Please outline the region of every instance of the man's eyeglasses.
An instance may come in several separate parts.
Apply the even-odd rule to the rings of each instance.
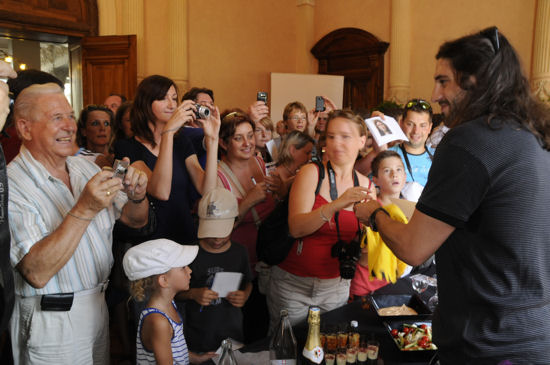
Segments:
[[[491,27],[481,31],[480,34],[481,35],[486,38],[489,39],[493,47],[496,56],[500,48],[498,27]]]
[[[426,101],[421,99],[413,99],[407,103],[405,107],[406,109],[410,109],[417,106],[424,110],[428,111],[432,109],[430,104]]]

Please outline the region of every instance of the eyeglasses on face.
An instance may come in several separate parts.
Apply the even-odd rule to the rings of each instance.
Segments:
[[[427,101],[420,99],[413,99],[406,104],[405,109],[410,109],[416,106],[417,106],[427,111],[431,110],[431,106]]]

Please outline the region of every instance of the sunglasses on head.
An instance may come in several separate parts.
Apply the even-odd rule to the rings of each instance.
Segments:
[[[423,109],[424,110],[431,110],[431,106],[427,101],[420,99],[413,99],[406,104],[405,108],[408,109],[412,108],[416,106],[417,106]]]
[[[493,47],[495,55],[497,54],[500,48],[498,27],[490,27],[480,32],[481,35],[486,38],[489,39]]]

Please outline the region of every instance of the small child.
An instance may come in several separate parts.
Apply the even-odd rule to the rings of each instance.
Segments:
[[[367,233],[363,235],[362,250],[362,255],[358,263],[355,276],[351,283],[350,292],[352,297],[363,296],[395,280],[399,277],[410,271],[410,267],[398,259],[385,244],[378,233],[367,228]],[[407,220],[403,213],[396,205],[392,203],[391,198],[399,199],[406,180],[405,167],[398,153],[391,150],[387,150],[378,154],[372,163],[373,182],[379,187],[378,201],[390,214],[393,219],[407,223]]]
[[[198,235],[200,248],[197,257],[190,266],[193,271],[189,290],[185,291],[178,295],[177,300],[185,300],[186,332],[190,350],[198,352],[212,351],[219,347],[223,339],[230,337],[238,341],[244,342],[243,329],[243,317],[242,308],[250,295],[252,288],[252,276],[247,251],[245,247],[229,239],[238,213],[238,204],[234,194],[223,188],[216,188],[205,194],[199,203],[198,211],[199,219]],[[210,289],[215,275],[219,272],[234,272],[243,274],[239,290],[231,292],[224,298],[219,297],[218,293]]]
[[[177,311],[173,300],[176,293],[189,288],[191,270],[188,266],[197,256],[198,246],[185,246],[166,239],[157,239],[140,244],[129,249],[124,256],[123,263],[124,270],[131,283],[131,293],[134,298],[139,301],[149,298],[146,308],[141,312],[136,339],[136,364],[179,364],[200,363],[213,357],[216,353],[209,353],[198,355],[188,351],[183,331],[183,320]]]

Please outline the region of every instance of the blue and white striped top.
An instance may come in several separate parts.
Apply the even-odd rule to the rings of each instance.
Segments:
[[[152,313],[158,313],[164,316],[169,322],[173,330],[173,335],[171,341],[171,345],[173,357],[173,365],[189,365],[189,355],[183,331],[183,321],[178,313],[180,319],[179,323],[174,321],[167,315],[163,312],[155,308],[146,308],[141,312],[138,327],[136,339],[136,364],[141,365],[156,364],[154,353],[143,346],[141,338],[141,333],[143,322],[146,316]],[[172,300],[172,305],[176,308],[175,304]]]
[[[97,165],[81,157],[67,156],[66,164],[69,174],[72,191],[60,180],[52,176],[44,166],[34,158],[28,149],[22,146],[20,152],[7,167],[9,187],[9,200],[8,215],[11,237],[10,260],[14,268],[30,250],[34,244],[51,234],[61,224],[68,212],[77,202],[85,186],[92,177],[100,171]],[[15,270],[15,293],[22,296],[76,292],[94,288],[107,280],[113,263],[112,246],[112,230],[116,219],[120,217],[122,208],[127,202],[126,194],[119,192],[112,205],[98,213],[90,223],[72,257],[49,281],[44,288],[35,289],[24,280],[19,271]]]

